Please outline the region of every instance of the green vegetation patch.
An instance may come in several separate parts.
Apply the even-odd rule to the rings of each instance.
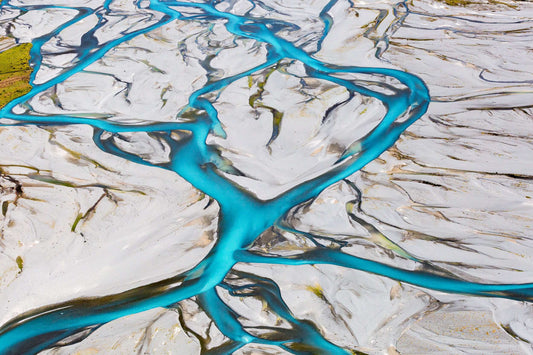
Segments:
[[[468,6],[466,5],[472,4],[472,1],[460,0],[444,0],[445,3],[450,6]]]
[[[464,7],[474,5],[503,5],[509,7],[509,8],[518,9],[518,6],[513,3],[515,2],[511,1],[491,0],[486,1],[478,0],[438,0],[445,3],[450,6],[459,6]]]
[[[23,270],[23,266],[24,264],[23,260],[21,256],[17,256],[16,261],[17,265],[19,269],[19,273],[20,272]]]
[[[32,87],[29,83],[30,76],[32,69],[29,65],[31,43],[24,43],[16,46],[2,52],[0,52],[0,108],[4,106],[11,101],[29,92]]]

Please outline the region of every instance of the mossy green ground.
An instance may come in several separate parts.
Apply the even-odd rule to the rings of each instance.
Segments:
[[[29,52],[32,46],[30,43],[27,43],[18,45],[0,53],[0,108],[4,106],[12,100],[25,94],[30,91],[32,87],[29,83],[29,80],[32,70],[29,64],[30,57]]]

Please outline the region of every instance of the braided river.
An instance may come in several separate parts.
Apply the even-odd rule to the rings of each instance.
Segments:
[[[533,353],[532,183],[533,125],[533,4],[519,1],[291,1],[213,0],[209,1],[115,0],[1,1],[0,32],[8,46],[30,42],[31,90],[0,109],[2,216],[0,274],[0,354],[282,354]]]

